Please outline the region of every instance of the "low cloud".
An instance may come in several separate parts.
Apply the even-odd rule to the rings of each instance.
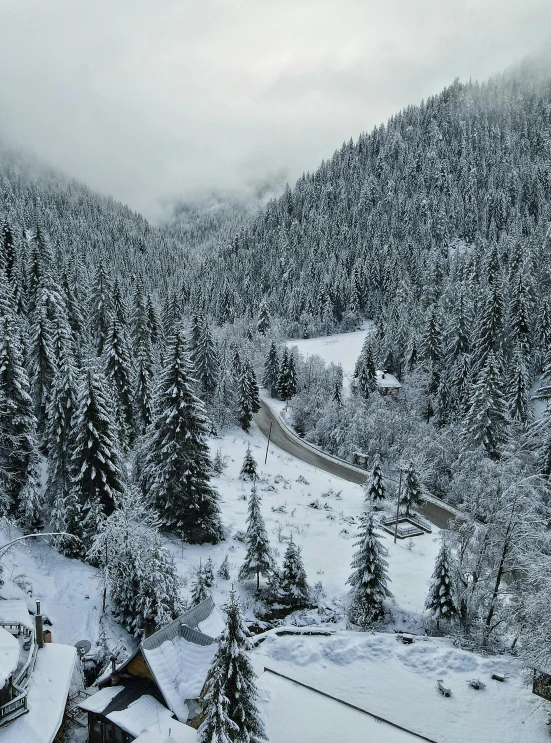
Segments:
[[[551,4],[546,0],[449,0],[440,3],[429,0],[281,0],[277,3],[247,0],[96,0],[89,2],[65,0],[4,0],[0,5],[0,134],[77,178],[155,218],[162,204],[179,197],[196,197],[213,190],[243,192],[283,171],[292,180],[331,155],[342,142],[379,123],[402,107],[435,93],[456,77],[482,79],[518,61],[545,43],[551,21]]]

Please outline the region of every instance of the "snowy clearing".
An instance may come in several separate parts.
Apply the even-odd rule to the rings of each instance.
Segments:
[[[366,336],[373,326],[372,321],[365,321],[360,330],[349,333],[344,333],[305,339],[287,341],[286,345],[290,348],[297,347],[299,352],[305,359],[311,356],[319,356],[328,364],[340,364],[343,369],[343,389],[348,390],[350,386],[350,380],[353,374],[356,363]]]

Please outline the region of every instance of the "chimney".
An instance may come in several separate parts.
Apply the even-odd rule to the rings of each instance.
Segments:
[[[41,603],[39,599],[36,602],[35,627],[36,641],[39,648],[42,648],[44,644],[43,621],[41,610]]]
[[[118,680],[118,676],[116,672],[116,657],[113,655],[111,655],[111,673],[110,677],[111,685],[114,686],[117,684]]]

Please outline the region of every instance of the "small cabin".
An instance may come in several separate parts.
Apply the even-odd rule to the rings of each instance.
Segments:
[[[224,622],[210,597],[175,620],[143,640],[135,653],[117,667],[113,660],[112,671],[96,681],[99,691],[80,703],[79,707],[88,713],[88,743],[129,743],[154,734],[169,734],[177,741],[191,741],[196,739],[196,729],[202,717],[202,694],[208,672],[217,649],[216,637],[224,630]]]
[[[386,396],[390,395],[394,397],[397,397],[402,386],[396,377],[385,370],[376,370],[376,385],[379,392],[382,396]]]

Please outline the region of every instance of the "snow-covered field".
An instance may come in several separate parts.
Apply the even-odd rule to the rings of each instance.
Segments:
[[[266,666],[445,743],[456,741],[475,743],[536,743],[547,739],[545,703],[530,693],[512,659],[486,658],[454,648],[449,641],[418,638],[411,647],[400,644],[392,629],[423,633],[422,612],[438,547],[438,531],[394,544],[391,536],[385,534],[393,599],[388,603],[393,616],[388,634],[347,632],[344,616],[348,576],[363,495],[361,488],[320,471],[271,446],[265,463],[266,441],[255,426],[248,435],[236,428],[211,443],[212,454],[218,449],[227,457],[227,469],[214,482],[220,493],[227,539],[218,545],[191,546],[167,537],[188,594],[197,565],[212,556],[216,569],[228,554],[232,581],[236,581],[246,546],[234,536],[246,529],[247,499],[251,484],[239,481],[239,473],[248,443],[259,466],[259,486],[266,526],[279,563],[291,533],[301,548],[310,585],[322,582],[325,604],[338,621],[324,625],[337,633],[330,637],[270,637],[252,653],[259,672]],[[32,539],[26,546],[13,549],[4,560],[6,585],[0,591],[4,598],[26,598],[31,609],[35,598],[43,599],[43,610],[52,621],[53,641],[72,644],[83,638],[95,642],[100,634],[101,588],[95,568],[63,557],[43,543]],[[276,677],[261,673],[260,683],[262,703],[271,743],[289,743],[293,741],[374,740],[389,743],[405,741],[403,734],[338,704]],[[112,648],[124,646],[130,652],[135,642],[108,617],[102,626]],[[219,606],[224,602],[232,582],[217,577],[212,597]],[[467,687],[466,680],[479,677],[488,684],[486,690],[478,692]],[[452,689],[452,699],[444,699],[435,688],[439,677]],[[511,674],[504,684],[488,680],[493,669]],[[254,603],[251,595],[240,589],[250,617]],[[304,621],[319,623],[321,618],[314,609],[303,616]],[[7,542],[9,534],[2,533],[0,543]]]
[[[366,335],[371,331],[373,324],[369,321],[364,321],[361,330],[349,333],[345,333],[306,339],[288,341],[286,345],[290,348],[297,347],[300,353],[305,359],[316,355],[320,357],[327,363],[339,364],[343,367],[344,381],[343,388],[349,390],[350,381]]]

